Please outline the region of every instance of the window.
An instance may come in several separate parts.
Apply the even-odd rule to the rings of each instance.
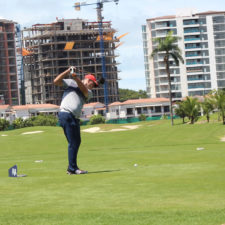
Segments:
[[[158,113],[162,112],[161,111],[161,106],[156,106],[155,108],[155,112]]]
[[[147,107],[144,107],[143,109],[143,113],[147,114],[148,112],[148,111]]]
[[[169,106],[164,106],[164,112],[169,112],[170,110],[169,111]]]
[[[142,25],[142,32],[146,32],[146,25]]]
[[[133,108],[127,108],[127,115],[133,115]]]
[[[142,113],[141,108],[137,108],[136,111],[137,109],[137,114],[141,114]]]
[[[214,16],[213,19],[213,23],[225,23],[225,17],[223,16]]]

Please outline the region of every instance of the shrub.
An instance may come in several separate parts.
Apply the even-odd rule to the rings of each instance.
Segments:
[[[22,118],[18,118],[15,120],[14,120],[12,124],[14,129],[19,128],[27,127],[38,126],[56,126],[58,121],[58,119],[53,115],[47,115],[41,114],[37,116],[31,116],[33,117],[23,120]]]
[[[105,118],[103,116],[99,115],[95,115],[90,118],[90,122],[89,122],[91,125],[96,124],[104,124],[105,122]]]
[[[6,130],[9,126],[10,123],[8,123],[10,122],[5,119],[0,118],[0,131]]]
[[[30,127],[34,126],[33,122],[35,118],[36,117],[30,117],[32,118],[25,119],[24,122],[24,127]]]
[[[160,119],[163,120],[164,120],[168,119],[167,115],[162,115]]]
[[[53,115],[47,115],[41,114],[37,116],[32,118],[30,122],[32,122],[33,126],[56,126],[58,121],[58,119]]]
[[[139,116],[139,120],[142,121],[146,121],[147,117],[146,115],[142,114]]]
[[[23,128],[24,126],[24,120],[21,118],[16,118],[12,123],[12,125],[14,129]]]

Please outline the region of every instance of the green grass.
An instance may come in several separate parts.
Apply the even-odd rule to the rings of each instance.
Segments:
[[[67,176],[65,172],[67,167],[67,143],[60,127],[34,127],[4,132],[0,132],[0,225],[7,225],[220,225],[225,223],[225,142],[221,142],[220,138],[225,136],[225,127],[220,123],[188,124],[182,125],[180,120],[175,120],[175,126],[171,126],[169,121],[161,121],[143,122],[137,123],[140,127],[135,130],[116,132],[107,132],[94,134],[82,132],[82,143],[79,154],[79,164],[81,168],[89,171],[88,175]],[[19,178],[8,178],[8,168],[17,163],[19,174],[27,174],[27,177]],[[106,131],[126,125],[112,125],[95,125]],[[28,135],[21,135],[22,132],[41,130],[43,133]],[[197,147],[204,147],[203,151],[196,151]],[[43,160],[43,163],[35,163],[34,160]],[[92,126],[85,126],[81,129],[86,129]],[[135,162],[138,166],[134,167]]]

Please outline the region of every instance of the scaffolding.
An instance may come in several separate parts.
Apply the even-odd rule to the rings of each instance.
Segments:
[[[26,93],[26,103],[42,103],[60,104],[63,90],[59,87],[53,85],[53,81],[57,75],[64,71],[70,66],[75,66],[79,72],[78,75],[82,80],[85,74],[90,73],[94,74],[98,79],[103,76],[102,72],[101,55],[98,22],[90,22],[79,19],[63,19],[51,24],[36,24],[29,28],[25,28],[22,32],[23,40],[23,47],[26,52],[23,58]],[[120,41],[114,35],[116,30],[111,28],[111,22],[103,22],[104,48],[108,86],[108,95],[109,103],[111,103],[119,100],[118,87],[118,74],[116,58],[119,55],[115,55],[115,43]],[[99,87],[94,89],[93,90],[93,95],[92,102],[100,102],[104,103],[104,87]]]
[[[4,100],[5,104],[13,105],[17,105],[20,103],[19,96],[18,80],[17,73],[16,53],[15,36],[15,22],[3,19],[0,19],[0,94]]]
[[[25,103],[25,96],[24,79],[23,62],[23,54],[22,41],[21,36],[22,38],[21,28],[19,24],[16,24],[16,58],[17,66],[18,82],[20,94],[20,104],[24,105]]]

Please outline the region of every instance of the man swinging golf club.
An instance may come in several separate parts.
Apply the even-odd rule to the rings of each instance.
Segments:
[[[54,81],[54,84],[58,86],[63,86],[65,90],[64,91],[60,107],[59,117],[59,121],[60,125],[63,129],[68,142],[68,157],[69,165],[66,173],[70,175],[75,174],[86,174],[87,171],[79,169],[77,162],[77,156],[79,148],[81,142],[80,127],[80,120],[79,120],[83,106],[92,96],[92,89],[98,86],[98,83],[94,75],[90,74],[85,75],[84,79],[81,81],[75,72],[76,67],[71,67],[57,76]],[[64,79],[68,74],[72,75],[73,79]]]

